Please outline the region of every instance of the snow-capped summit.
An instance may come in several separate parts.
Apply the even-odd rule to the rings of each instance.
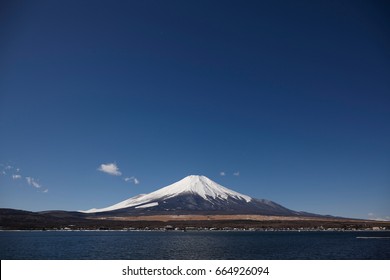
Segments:
[[[170,197],[179,195],[183,193],[189,193],[196,194],[207,200],[219,198],[220,199],[225,199],[225,200],[229,197],[233,197],[238,199],[242,199],[248,202],[252,200],[252,198],[229,189],[222,186],[208,178],[204,176],[196,175],[190,175],[175,183],[150,194],[156,195],[162,197]]]
[[[283,214],[292,214],[297,212],[285,208],[271,201],[254,199],[249,196],[242,194],[224,187],[204,176],[196,175],[190,175],[170,185],[157,190],[151,193],[138,195],[108,207],[98,209],[94,208],[86,211],[80,211],[86,213],[100,213],[107,212],[121,214],[155,214],[190,213],[212,212],[221,214],[227,212],[240,214],[244,213]]]

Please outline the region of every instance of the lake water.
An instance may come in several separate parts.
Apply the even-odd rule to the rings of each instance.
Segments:
[[[110,231],[72,231],[68,232],[44,231],[0,232],[0,259],[94,259],[116,260],[127,259],[284,259],[288,260],[295,259],[349,259],[353,260],[362,259],[390,259],[390,232],[174,232],[132,232]]]

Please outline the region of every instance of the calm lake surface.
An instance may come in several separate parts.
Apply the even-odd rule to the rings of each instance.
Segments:
[[[0,232],[0,259],[101,259],[110,260],[133,259],[284,259],[288,260],[295,259],[390,259],[390,232],[132,232],[110,231],[91,231],[49,232],[33,231],[7,232]]]

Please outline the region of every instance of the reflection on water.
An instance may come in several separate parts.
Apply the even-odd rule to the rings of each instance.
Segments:
[[[111,259],[115,260],[124,259],[390,259],[390,241],[388,232],[248,232],[114,232],[108,231],[94,232],[0,232],[0,259]]]

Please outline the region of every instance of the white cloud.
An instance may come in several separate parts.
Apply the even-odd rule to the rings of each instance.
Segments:
[[[38,189],[42,187],[34,178],[30,177],[26,177],[26,180],[29,185],[34,187]]]
[[[105,173],[116,176],[121,176],[122,174],[119,170],[119,169],[115,163],[110,163],[106,164],[101,164],[98,170]]]
[[[4,175],[8,175],[12,178],[15,179],[19,179],[22,178],[17,175],[19,174],[16,174],[10,175],[13,173],[20,173],[20,168],[15,167],[9,164],[2,164],[1,162],[0,166],[3,169],[0,172],[0,174]],[[18,177],[15,177],[16,176]]]
[[[29,185],[32,186],[41,192],[46,193],[50,190],[46,189],[42,190],[42,186],[43,187],[40,183],[39,184],[37,180],[31,177],[25,177],[26,180]]]
[[[141,182],[135,177],[133,175],[132,177],[128,177],[124,178],[124,181],[128,182],[132,182],[132,183],[137,185],[138,184]]]
[[[221,173],[220,171],[220,176],[225,176],[226,174],[223,170]]]
[[[240,176],[240,172],[238,171],[236,172],[234,172],[233,175],[236,176]]]
[[[32,177],[25,177],[20,173],[21,169],[15,166],[13,166],[9,164],[4,164],[0,163],[0,164],[3,168],[2,172],[0,169],[0,174],[6,175],[13,179],[14,180],[19,180],[23,178],[25,179],[27,184],[30,186],[34,187],[36,189],[40,192],[46,193],[49,191],[48,189],[43,187],[39,180]]]

